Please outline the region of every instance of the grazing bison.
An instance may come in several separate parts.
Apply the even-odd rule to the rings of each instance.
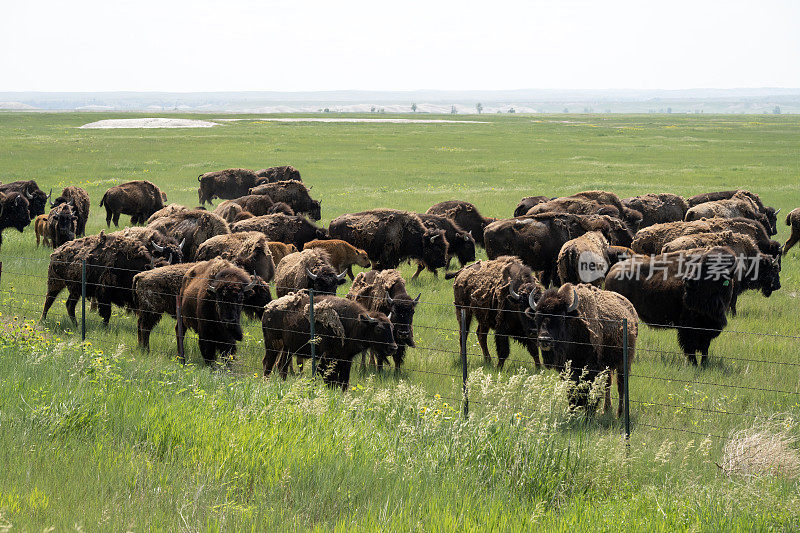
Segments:
[[[44,246],[48,246],[52,247],[53,245],[52,241],[49,235],[48,226],[48,214],[43,214],[37,216],[34,222],[36,240],[37,248],[41,244]]]
[[[321,202],[312,199],[305,185],[298,181],[291,180],[289,181],[280,181],[272,183],[265,183],[257,186],[251,189],[248,194],[253,195],[266,195],[275,203],[282,202],[288,204],[296,214],[306,214],[314,221],[320,220],[321,216]]]
[[[275,277],[276,293],[278,297],[284,296],[289,293],[302,289],[312,289],[319,293],[336,293],[337,286],[345,282],[346,272],[338,273],[331,264],[327,253],[319,249],[311,249],[288,255],[282,260],[276,268]]]
[[[257,279],[227,260],[216,258],[210,261],[198,263],[184,274],[180,294],[183,327],[197,331],[200,352],[206,364],[214,363],[218,351],[226,361],[232,360],[237,350],[237,342],[242,340],[243,334],[240,322],[243,304],[248,294],[258,283]],[[182,336],[186,331],[182,328],[175,328],[180,343],[184,342]]]
[[[453,255],[457,256],[461,267],[475,260],[475,241],[471,234],[459,227],[449,219],[443,216],[425,213],[427,214],[418,214],[423,223],[427,228],[443,231],[448,244],[447,257],[446,257],[448,267]],[[417,271],[411,278],[415,278],[428,266],[419,262]],[[436,276],[436,269],[428,267]]]
[[[272,205],[267,212],[267,214],[276,214],[281,213],[286,215],[293,216],[297,213],[285,202],[277,202]]]
[[[719,246],[726,246],[732,249],[739,260],[738,267],[734,281],[734,291],[730,306],[731,313],[735,317],[738,295],[747,290],[761,290],[765,297],[771,296],[772,292],[780,289],[780,274],[781,266],[780,255],[772,256],[761,253],[758,247],[751,237],[726,230],[714,233],[703,233],[684,236],[674,240],[664,245],[662,252],[667,253]]]
[[[134,296],[134,305],[137,315],[137,336],[139,346],[149,351],[149,345],[150,333],[161,319],[162,315],[166,314],[174,318],[176,317],[177,302],[184,276],[189,270],[195,267],[196,263],[182,263],[164,266],[136,274],[133,279],[132,287]]]
[[[654,327],[677,328],[678,343],[693,365],[697,364],[696,353],[700,352],[704,366],[707,362],[709,346],[727,324],[726,313],[734,293],[733,280],[737,266],[737,259],[734,251],[726,246],[692,250],[692,267],[687,266],[686,252],[675,252],[659,256],[653,260],[647,256],[635,256],[614,265],[606,276],[605,288],[623,295],[633,304],[642,321]]]
[[[352,269],[352,265],[356,264],[364,268],[369,268],[371,264],[367,253],[342,240],[336,239],[328,240],[316,240],[308,242],[304,246],[303,250],[318,249],[325,251],[328,255],[329,261],[334,268],[336,272],[341,272],[346,271],[349,278],[353,281],[354,277]]]
[[[186,240],[179,242],[171,236],[166,235],[157,229],[150,227],[129,227],[122,230],[108,234],[111,235],[119,235],[135,239],[148,247],[148,249],[153,257],[162,258],[169,264],[183,263],[183,250]]]
[[[601,285],[612,262],[609,253],[609,245],[607,240],[600,231],[591,231],[566,242],[562,247],[557,257],[557,271],[560,284],[569,283],[575,284],[584,283],[589,283],[597,286]]]
[[[628,208],[635,210],[642,214],[642,219],[639,225],[639,229],[651,226],[655,224],[678,221],[683,221],[689,208],[687,201],[683,197],[670,193],[661,193],[659,194],[647,194],[622,200],[623,205]]]
[[[368,310],[358,302],[330,295],[315,298],[314,315],[315,335],[318,340],[317,349],[319,356],[317,368],[327,385],[341,387],[343,391],[347,390],[353,357],[358,353],[370,349],[376,350],[383,358],[391,355],[397,347],[394,341],[391,322],[383,313]],[[275,300],[266,306],[262,320],[265,348],[265,356],[263,361],[264,375],[269,376],[277,360],[281,377],[285,379],[289,368],[291,355],[296,355],[299,364],[310,357],[310,299],[306,291],[299,291]]]
[[[275,265],[267,243],[266,237],[260,232],[241,232],[214,236],[202,243],[195,254],[195,261],[209,260],[218,257],[231,261],[246,271],[258,275],[268,283],[273,279],[275,272]]]
[[[331,222],[329,229],[331,237],[344,240],[357,247],[367,251],[374,268],[379,270],[395,268],[403,261],[410,259],[419,260],[432,269],[445,267],[448,244],[443,231],[426,228],[419,217],[415,213],[390,209],[377,209],[359,213],[342,215]]]
[[[422,293],[413,299],[407,294],[405,283],[399,271],[392,269],[379,271],[375,270],[359,273],[346,296],[347,298],[358,302],[371,311],[381,312],[389,317],[394,329],[394,337],[398,347],[393,355],[396,371],[402,365],[407,347],[414,347],[413,330],[413,316]],[[374,351],[371,354],[371,363],[380,369],[387,360]],[[362,367],[365,363],[362,351]]]
[[[257,178],[256,174],[252,171],[247,169],[236,168],[218,171],[208,172],[197,177],[200,184],[198,191],[199,201],[202,206],[206,203],[213,204],[212,200],[216,198],[227,199],[233,199],[248,195],[248,190],[255,186]]]
[[[259,170],[256,173],[258,179],[256,184],[269,183],[292,180],[297,181],[302,181],[300,173],[296,168],[290,165],[285,166],[271,167]]]
[[[785,255],[800,239],[800,208],[796,208],[787,215],[786,224],[791,227],[791,232],[790,236],[787,240],[782,249],[782,254]]]
[[[616,208],[620,214],[620,218],[625,221],[629,228],[634,232],[638,229],[642,219],[642,214],[636,210],[625,206],[620,198],[615,193],[599,190],[593,190],[591,191],[584,191],[571,196],[575,198],[582,198]]]
[[[270,213],[270,210],[274,203],[270,196],[261,194],[249,194],[229,201],[241,206],[243,210],[248,212],[255,216],[262,216]]]
[[[232,200],[225,200],[218,205],[214,210],[213,213],[219,216],[229,224],[233,224],[241,214],[247,212],[243,207]]]
[[[456,316],[461,334],[467,335],[474,316],[478,321],[476,333],[485,362],[490,364],[491,360],[487,344],[487,334],[493,329],[498,359],[498,368],[502,368],[510,353],[509,338],[513,339],[523,345],[534,359],[536,366],[540,364],[532,317],[525,313],[542,294],[543,288],[538,282],[531,269],[516,257],[503,256],[493,260],[478,262],[463,268],[458,273],[447,273],[446,278],[455,277],[453,288]],[[461,315],[463,310],[465,314],[464,324]]]
[[[735,197],[743,198],[744,197],[749,198],[757,207],[758,211],[767,217],[768,222],[767,229],[773,232],[772,235],[776,234],[777,230],[777,215],[780,209],[776,210],[770,206],[765,206],[758,195],[747,190],[742,189],[715,192],[698,195],[692,197],[687,200],[690,208],[704,203],[731,199]]]
[[[269,241],[267,244],[270,250],[275,265],[277,266],[281,261],[285,257],[290,254],[298,251],[296,247],[292,244],[286,244],[281,242],[273,241]]]
[[[661,253],[662,249],[665,244],[682,236],[700,233],[710,233],[728,230],[750,236],[758,246],[762,253],[777,256],[780,252],[780,244],[770,239],[762,225],[752,220],[744,218],[726,219],[720,217],[695,221],[657,224],[639,231],[630,246],[636,253],[653,255]]]
[[[231,228],[232,232],[253,231],[259,231],[266,235],[269,240],[293,245],[301,251],[306,243],[317,239],[328,239],[328,233],[324,228],[317,226],[312,222],[301,216],[289,216],[282,214],[274,214],[250,218],[234,223]]]
[[[464,201],[451,200],[436,204],[429,208],[425,213],[444,216],[450,220],[458,227],[466,231],[472,235],[477,245],[484,247],[484,228],[498,219],[482,216],[476,207],[471,203]]]
[[[775,226],[771,224],[766,215],[758,211],[758,207],[748,196],[739,196],[738,194],[731,199],[708,202],[691,207],[687,212],[685,216],[685,221],[692,221],[715,217],[724,218],[746,218],[759,222],[767,231],[768,235],[775,235],[777,232]]]
[[[2,232],[7,228],[14,228],[21,232],[30,224],[31,220],[30,215],[30,204],[24,195],[16,192],[9,193],[0,193],[0,246],[2,246]]]
[[[183,254],[186,261],[194,261],[197,250],[202,243],[215,236],[229,234],[230,230],[227,222],[218,216],[205,210],[198,209],[194,210],[179,212],[171,216],[158,219],[150,223],[148,227],[158,230],[180,242],[184,242]]]
[[[515,217],[519,217],[524,215],[528,213],[530,209],[539,204],[547,202],[551,200],[551,198],[546,196],[531,196],[522,198],[515,208],[513,215]]]
[[[153,214],[164,207],[165,195],[156,185],[148,181],[140,180],[125,183],[109,188],[104,195],[99,205],[106,208],[106,221],[109,228],[112,221],[118,227],[120,214],[131,215],[131,225],[143,224]]]
[[[28,212],[29,220],[33,220],[38,216],[45,213],[45,209],[50,196],[39,188],[35,180],[27,180],[25,181],[17,181],[5,184],[0,184],[0,194],[9,195],[17,193],[24,197],[27,201]]]
[[[46,318],[48,311],[61,291],[66,288],[69,293],[66,303],[67,313],[76,325],[75,307],[81,295],[82,261],[86,261],[86,297],[96,299],[98,312],[107,326],[110,319],[112,304],[127,308],[134,307],[132,287],[133,278],[137,273],[167,264],[163,259],[154,258],[144,244],[134,238],[102,233],[72,240],[57,248],[50,256],[46,297],[42,317],[42,321]]]
[[[80,237],[85,236],[85,228],[88,218],[90,210],[90,198],[85,189],[75,186],[69,186],[64,188],[60,196],[50,203],[51,208],[71,202],[77,218],[76,236]]]
[[[172,203],[159,210],[154,213],[147,219],[146,224],[147,225],[160,218],[170,217],[175,215],[179,213],[191,211],[192,209],[182,205],[176,203]]]
[[[56,248],[76,238],[78,217],[72,203],[61,203],[52,209],[48,215],[47,222],[47,231],[53,244],[53,247]]]
[[[563,371],[569,368],[570,379],[577,384],[585,372],[591,382],[607,368],[610,372],[605,389],[604,412],[611,407],[611,378],[616,374],[618,397],[617,417],[622,415],[624,404],[624,373],[629,373],[634,356],[638,327],[638,316],[634,307],[624,296],[586,284],[575,285],[568,283],[558,289],[552,288],[546,291],[538,302],[533,305],[535,325],[538,332],[538,342],[545,364]],[[588,389],[579,387],[572,396],[572,402],[579,405],[585,405],[588,399]],[[626,368],[623,351],[624,331],[623,320],[627,320],[627,339],[628,355]]]
[[[568,214],[542,213],[542,214],[498,221],[491,224],[486,228],[485,234],[486,250],[488,257],[492,259],[505,255],[514,255],[520,257],[525,264],[538,271],[542,271],[542,282],[546,287],[555,281],[557,257],[564,243],[589,231],[600,231],[612,245],[629,246],[632,238],[630,232],[622,221],[613,217],[598,215],[591,216]]]

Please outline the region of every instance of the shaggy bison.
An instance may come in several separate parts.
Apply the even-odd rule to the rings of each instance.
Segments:
[[[159,218],[152,222],[147,226],[172,237],[177,241],[185,243],[183,247],[183,254],[186,261],[194,261],[195,255],[200,245],[207,240],[215,236],[229,234],[230,230],[227,222],[213,213],[200,209],[186,211],[180,211],[171,216]]]
[[[683,197],[670,193],[661,193],[659,194],[648,194],[629,198],[622,200],[623,205],[628,208],[635,210],[642,214],[642,219],[639,225],[639,229],[651,226],[655,224],[678,221],[683,221],[689,208],[687,201]]]
[[[653,255],[661,253],[662,249],[665,244],[682,236],[700,233],[710,233],[728,230],[750,236],[758,246],[762,253],[777,256],[780,252],[780,244],[770,239],[762,225],[752,220],[744,218],[727,219],[721,218],[708,219],[688,222],[677,222],[657,224],[639,231],[630,246],[636,253]]]
[[[697,195],[687,199],[689,207],[693,207],[705,203],[731,199],[735,197],[744,198],[746,197],[754,203],[760,213],[766,216],[768,222],[765,228],[771,231],[773,236],[777,231],[777,215],[781,209],[776,210],[770,206],[765,206],[758,195],[747,190],[743,189],[714,192]]]
[[[24,181],[17,181],[5,184],[0,184],[0,193],[9,196],[16,192],[25,198],[27,202],[29,220],[33,220],[38,216],[45,213],[45,209],[50,196],[39,188],[35,180],[26,180]]]
[[[715,217],[726,218],[745,218],[759,222],[767,231],[768,236],[774,235],[778,232],[775,224],[771,224],[766,215],[760,212],[755,202],[747,196],[737,193],[734,197],[724,200],[720,200],[699,204],[690,208],[685,215],[685,221],[692,221]]]
[[[266,237],[260,232],[241,232],[229,234],[217,235],[203,242],[199,247],[195,255],[195,261],[209,260],[218,257],[231,261],[246,271],[257,275],[268,283],[273,279],[275,272],[275,265],[267,243]]]
[[[370,268],[370,261],[366,252],[357,248],[342,240],[336,239],[328,240],[316,240],[308,242],[304,246],[303,250],[318,249],[325,251],[329,257],[329,261],[334,268],[336,272],[341,272],[346,271],[349,278],[353,281],[354,277],[352,269],[352,265],[356,264],[363,268]]]
[[[71,202],[77,218],[76,235],[79,237],[85,236],[85,228],[88,218],[90,210],[90,198],[85,189],[75,186],[69,186],[64,188],[60,196],[50,203],[51,208],[55,207],[62,204],[66,204]]]
[[[359,213],[342,215],[331,222],[329,229],[331,237],[344,240],[357,247],[367,251],[374,268],[379,270],[397,267],[401,262],[410,259],[419,260],[432,269],[445,267],[448,244],[443,232],[425,227],[419,216],[410,212],[391,209],[377,209]]]
[[[289,216],[282,214],[274,214],[250,218],[234,223],[231,228],[232,232],[253,231],[259,231],[266,235],[269,240],[293,245],[301,251],[306,243],[317,239],[328,239],[327,231],[301,216]]]
[[[592,381],[607,368],[610,373],[605,389],[604,411],[611,407],[611,375],[616,374],[618,397],[617,417],[622,415],[624,404],[624,384],[623,373],[629,373],[633,359],[638,329],[638,316],[634,307],[624,296],[586,284],[575,285],[568,283],[557,289],[553,288],[546,291],[527,313],[535,310],[534,322],[538,335],[538,342],[545,364],[563,371],[569,368],[570,379],[577,384],[584,374]],[[586,388],[578,387],[571,400],[579,405],[585,405],[588,397]],[[627,320],[627,345],[628,349],[627,368],[624,363],[623,345],[625,336],[623,320]]]
[[[227,260],[217,258],[210,261],[198,263],[185,273],[183,278],[180,293],[183,326],[197,332],[200,352],[206,364],[214,363],[218,351],[228,362],[235,356],[237,349],[237,342],[242,340],[243,334],[240,322],[243,304],[249,292],[258,284],[258,280]],[[180,345],[183,341],[182,335],[186,332],[183,328],[176,328]]]
[[[81,295],[82,261],[86,261],[86,297],[96,299],[98,312],[107,326],[110,319],[112,304],[128,308],[134,307],[132,288],[133,277],[138,273],[159,266],[165,266],[166,262],[162,259],[154,258],[144,244],[134,238],[103,233],[92,235],[71,241],[57,248],[50,256],[46,296],[42,317],[42,321],[46,318],[48,311],[61,291],[66,288],[69,293],[66,303],[67,313],[76,325],[75,308]]]
[[[609,255],[609,243],[602,233],[597,231],[591,231],[567,242],[562,246],[557,259],[557,269],[558,279],[561,284],[568,283],[576,284],[583,283],[589,283],[597,286],[601,285],[611,264],[611,259]]]
[[[13,228],[21,232],[30,224],[31,220],[29,213],[30,204],[24,195],[16,192],[9,193],[0,193],[0,246],[2,246],[2,232],[7,228]]]
[[[446,258],[448,267],[452,257],[456,255],[461,267],[475,260],[475,240],[469,232],[462,229],[449,219],[443,216],[425,213],[427,214],[418,214],[423,223],[427,228],[443,231],[448,244],[447,256]],[[415,278],[428,266],[419,262],[417,271],[411,278]],[[428,267],[434,274],[436,277],[436,269]]]
[[[289,181],[280,181],[272,183],[265,183],[250,189],[248,195],[266,195],[275,203],[282,202],[288,204],[296,214],[306,214],[314,221],[320,220],[321,216],[321,201],[313,200],[304,184],[298,181],[291,180]]]
[[[185,239],[178,243],[173,237],[169,236],[154,228],[148,227],[129,227],[122,230],[108,234],[111,235],[118,235],[135,239],[146,245],[153,257],[162,258],[170,264],[180,263],[183,262],[183,249],[185,245]]]
[[[452,200],[435,204],[426,211],[427,214],[441,215],[449,219],[458,227],[466,231],[472,235],[477,245],[484,247],[484,228],[498,219],[482,216],[476,207],[472,204],[465,201]]]
[[[782,254],[787,254],[790,249],[800,240],[800,208],[797,208],[788,213],[786,220],[786,224],[791,227],[791,232],[790,236],[787,240],[782,249]]]
[[[513,215],[515,217],[519,217],[524,215],[528,213],[530,209],[539,204],[547,202],[551,200],[551,198],[546,196],[531,196],[522,198],[515,208]]]
[[[273,200],[268,195],[258,194],[249,194],[229,201],[241,206],[243,210],[248,212],[255,216],[262,216],[270,213],[270,210],[274,204]]]
[[[455,277],[453,288],[456,316],[461,334],[467,335],[474,316],[478,321],[476,333],[485,362],[491,362],[487,344],[487,334],[493,329],[498,358],[498,368],[502,368],[510,352],[509,337],[523,345],[534,359],[536,366],[540,365],[532,318],[524,312],[534,305],[543,292],[543,288],[538,282],[531,269],[516,257],[503,256],[494,260],[478,262],[463,268],[458,273],[448,273],[445,278]],[[461,318],[462,310],[465,314],[464,324]]]
[[[113,222],[118,227],[119,217],[123,214],[131,216],[131,224],[135,225],[142,224],[154,213],[164,207],[166,196],[158,187],[149,181],[140,180],[125,183],[108,189],[101,200],[99,205],[106,208],[106,222],[108,227]]]
[[[276,269],[275,276],[276,293],[279,297],[301,289],[312,289],[317,292],[335,294],[337,286],[345,282],[346,272],[338,273],[331,264],[329,255],[325,251],[318,249],[311,249],[288,255],[280,262]]]
[[[73,207],[72,202],[60,204],[52,209],[48,215],[47,222],[47,232],[50,237],[54,248],[56,248],[67,242],[76,238],[78,217]]]
[[[199,187],[198,192],[199,201],[201,205],[212,204],[212,200],[216,198],[227,199],[233,199],[241,197],[248,194],[248,190],[255,186],[257,178],[256,173],[247,169],[235,168],[218,171],[208,172],[198,176]]]
[[[189,270],[195,267],[196,263],[181,263],[164,266],[136,274],[133,279],[132,286],[134,297],[134,305],[137,315],[137,336],[139,346],[149,351],[150,332],[159,322],[165,313],[175,319],[177,311],[177,298],[179,294],[184,276]]]
[[[414,300],[407,294],[405,283],[399,271],[394,269],[390,270],[362,272],[355,279],[346,297],[359,302],[369,310],[383,313],[388,316],[392,323],[394,330],[394,337],[398,347],[393,356],[396,370],[402,365],[407,347],[414,347],[413,330],[413,318],[415,309],[421,296],[421,292]],[[371,362],[380,369],[387,360],[372,352]],[[364,361],[362,352],[362,366]]]
[[[287,181],[289,180],[302,181],[300,173],[296,168],[290,165],[284,166],[270,167],[256,171],[257,179],[257,184],[278,182],[279,181]]]
[[[606,276],[605,288],[623,295],[633,304],[642,321],[654,327],[678,329],[678,343],[693,365],[697,364],[696,353],[700,352],[704,366],[707,362],[710,342],[719,335],[727,323],[726,313],[734,293],[733,281],[737,263],[735,252],[727,246],[693,250],[692,267],[687,266],[686,252],[676,252],[659,256],[654,260],[647,256],[635,256],[614,265]]]

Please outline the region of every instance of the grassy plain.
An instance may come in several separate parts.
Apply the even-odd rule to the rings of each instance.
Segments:
[[[4,469],[0,474],[0,518],[22,529],[84,527],[110,529],[320,528],[431,529],[709,529],[796,529],[800,520],[796,481],[788,478],[730,479],[719,471],[724,445],[737,429],[780,423],[795,435],[800,408],[800,333],[797,320],[800,252],[796,248],[783,260],[782,289],[768,299],[751,292],[740,299],[739,314],[712,346],[712,363],[706,371],[690,368],[679,353],[674,332],[641,328],[631,384],[633,435],[626,453],[619,423],[607,414],[584,421],[567,412],[556,374],[535,375],[528,354],[514,346],[511,364],[500,374],[483,365],[472,335],[469,347],[474,419],[462,425],[457,418],[460,378],[451,283],[424,273],[408,290],[424,294],[414,322],[417,345],[400,377],[353,372],[355,390],[343,396],[316,389],[302,379],[283,384],[254,377],[263,354],[259,325],[248,324],[235,376],[193,366],[181,371],[174,362],[174,322],[166,318],[153,334],[151,355],[136,350],[135,319],[117,309],[108,330],[90,313],[87,337],[104,356],[49,341],[4,342],[0,363],[0,428]],[[77,125],[120,115],[0,113],[0,180],[36,179],[44,190],[81,184],[93,198],[88,233],[105,229],[104,212],[96,205],[107,187],[131,179],[152,179],[177,203],[197,205],[197,174],[213,169],[294,164],[322,203],[324,224],[340,214],[381,206],[423,211],[438,201],[457,198],[474,202],[486,216],[509,217],[520,197],[534,194],[561,195],[589,189],[608,189],[622,197],[649,192],[695,193],[739,187],[749,188],[785,213],[800,204],[800,118],[791,116],[614,115],[480,116],[487,124],[384,124],[233,122],[210,129],[142,130],[80,130]],[[0,309],[4,317],[39,318],[43,298],[49,250],[36,248],[32,229],[4,232]],[[59,301],[44,324],[47,338],[67,342],[76,336]],[[195,338],[188,336],[189,358],[199,362]],[[778,240],[789,235],[781,219]]]

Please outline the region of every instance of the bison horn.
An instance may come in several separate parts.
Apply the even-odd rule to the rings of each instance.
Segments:
[[[520,300],[520,295],[515,291],[513,287],[513,283],[509,283],[509,295],[516,300]]]
[[[173,256],[173,255],[171,252],[168,260],[169,265],[170,264],[172,264]]]
[[[774,257],[771,262],[773,266],[777,266],[780,262],[780,258],[781,258],[780,254]]]
[[[251,277],[251,281],[244,287],[243,292],[246,292],[255,287],[258,282],[258,281],[255,277]]]
[[[568,308],[566,313],[569,313],[576,310],[579,302],[577,290],[573,287],[573,295],[572,302]]]
[[[387,316],[387,318],[390,322],[391,321],[392,315],[391,311]]]
[[[364,320],[368,321],[370,323],[374,323],[378,322],[378,319],[372,317],[367,314],[364,314],[360,316],[362,316]]]
[[[316,275],[313,273],[307,268],[306,267],[306,272],[308,277],[313,281],[315,281],[318,277],[318,275]]]
[[[415,306],[419,301],[421,296],[421,292],[420,292],[417,297],[413,300]]]
[[[386,298],[386,300],[389,306],[392,306],[394,303],[394,299],[392,299],[387,293]]]
[[[157,244],[156,242],[152,241],[151,240],[151,244],[156,251],[160,252],[164,252],[165,248]]]
[[[209,284],[207,289],[207,293],[208,292],[212,294],[216,294],[216,287],[213,285]]]
[[[431,236],[430,241],[431,243],[435,242],[435,241],[440,235],[438,234]]]
[[[345,279],[345,278],[348,272],[344,271],[337,275],[337,280],[341,281],[341,280]]]
[[[51,201],[52,192],[52,188],[51,188],[47,198],[48,202],[50,207],[53,208],[55,204]]]
[[[531,292],[528,299],[529,306],[534,312],[536,309],[536,302],[534,297],[535,295],[535,291],[531,291]]]
[[[186,238],[184,237],[182,241],[180,242],[179,247],[182,250],[186,242]]]
[[[25,189],[24,192],[25,197],[29,200],[31,200],[33,199],[33,195],[30,193],[29,193],[28,189]]]
[[[775,216],[776,215],[780,212],[782,208],[778,208],[775,212]]]

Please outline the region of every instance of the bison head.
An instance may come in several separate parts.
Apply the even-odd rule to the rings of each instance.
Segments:
[[[382,312],[372,312],[359,314],[355,337],[367,342],[379,355],[386,357],[393,355],[397,350],[397,345],[394,340],[393,327],[389,318]]]
[[[164,239],[161,244],[151,240],[149,244],[149,248],[154,257],[163,258],[169,264],[175,264],[183,262],[183,248],[186,242],[185,238],[179,243],[175,243],[174,239]]]
[[[310,269],[306,268],[306,275],[308,279],[308,288],[312,289],[319,293],[335,294],[338,285],[345,283],[346,271],[337,275],[330,265],[322,265],[315,268],[316,272],[312,272]]]
[[[309,216],[312,220],[317,221],[321,219],[321,201],[311,200],[311,205],[310,209],[308,213]]]
[[[578,327],[579,311],[579,301],[578,294],[573,285],[568,283],[558,289],[552,288],[545,291],[539,301],[530,307],[535,312],[534,319],[538,333],[538,343],[541,350],[545,364],[562,366],[572,358],[571,354],[576,351],[585,351],[590,349],[588,335],[584,328]]]
[[[240,318],[245,296],[257,284],[257,280],[251,279],[247,282],[231,272],[222,271],[216,278],[209,283],[207,290],[209,298],[213,303],[215,310],[216,318],[230,329],[233,337],[239,342],[243,337],[240,322]]]
[[[765,215],[767,219],[769,227],[771,231],[771,235],[777,234],[777,216],[780,211],[780,207],[777,211],[773,207],[767,206],[765,208]]]
[[[272,296],[270,292],[269,286],[260,276],[252,275],[250,281],[255,281],[255,285],[244,293],[243,304],[242,309],[245,315],[255,320],[261,320],[265,306],[272,301]]]
[[[427,229],[424,233],[422,246],[423,260],[427,266],[433,269],[445,267],[447,263],[446,259],[448,244],[443,231],[439,230]]]
[[[388,316],[393,325],[395,338],[397,343],[412,347],[415,346],[413,335],[413,320],[415,309],[421,296],[421,293],[413,300],[406,294],[393,298],[387,295],[386,297],[390,312]]]
[[[759,254],[759,263],[758,280],[762,293],[765,297],[769,297],[775,291],[781,288],[780,278],[781,264],[781,255],[773,256]]]
[[[457,257],[461,266],[463,266],[474,261],[475,259],[475,240],[472,235],[472,231],[466,233],[462,232],[456,232],[455,242],[449,242],[450,249],[449,251]]]
[[[2,207],[2,215],[0,215],[0,229],[8,227],[12,227],[21,232],[29,225],[31,220],[30,213],[30,204],[26,197],[18,193],[10,193],[5,196]]]
[[[368,268],[372,265],[368,255],[366,251],[356,248],[356,264],[363,268]]]
[[[51,230],[55,232],[52,236],[55,242],[64,243],[75,239],[76,235],[78,218],[72,207],[72,201],[55,209],[53,214],[55,227]]]
[[[35,182],[29,182],[23,191],[25,197],[29,203],[29,217],[31,220],[36,218],[39,214],[44,214],[49,197],[47,193],[39,189]]]
[[[684,287],[683,302],[686,307],[699,314],[707,316],[717,320],[723,317],[730,304],[734,289],[733,279],[737,268],[737,258],[732,249],[725,247],[715,247],[709,249],[702,254],[699,261],[699,269],[689,271],[683,276]]]

